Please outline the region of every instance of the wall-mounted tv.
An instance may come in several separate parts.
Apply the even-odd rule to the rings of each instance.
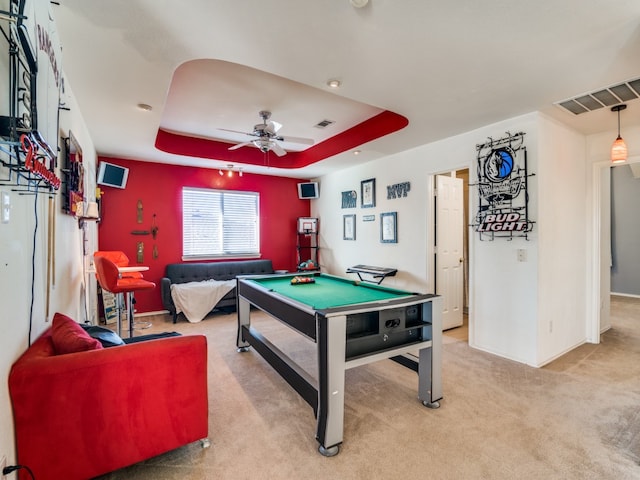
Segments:
[[[319,186],[317,182],[306,182],[302,183],[298,183],[297,186],[298,191],[298,195],[300,199],[314,199],[319,198]]]
[[[97,178],[97,184],[124,189],[127,182],[129,172],[128,168],[105,162],[100,162]]]

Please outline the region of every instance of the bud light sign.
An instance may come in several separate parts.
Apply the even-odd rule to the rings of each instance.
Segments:
[[[515,236],[527,237],[527,233],[531,231],[534,223],[528,217],[528,204],[527,185],[528,177],[533,176],[527,173],[526,149],[523,145],[524,132],[513,135],[507,133],[507,137],[497,140],[489,139],[488,143],[477,145],[477,157],[479,206],[474,225],[475,229],[480,235],[480,240],[492,240],[497,237],[507,237],[511,239]]]

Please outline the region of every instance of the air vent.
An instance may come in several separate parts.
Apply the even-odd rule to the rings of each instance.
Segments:
[[[561,107],[576,115],[630,101],[640,97],[640,79],[635,79],[572,98],[555,103]]]
[[[315,127],[320,128],[325,128],[330,125],[334,123],[335,123],[335,121],[324,119],[326,120],[321,121],[315,125]]]

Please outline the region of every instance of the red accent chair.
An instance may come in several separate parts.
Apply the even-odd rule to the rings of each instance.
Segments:
[[[129,327],[129,336],[132,337],[134,328],[134,292],[144,290],[155,288],[155,283],[145,280],[141,277],[122,277],[115,263],[105,256],[97,255],[94,254],[94,264],[98,281],[102,289],[112,293],[117,296],[116,302],[118,314],[117,325],[117,334],[121,335],[121,322],[123,308],[126,304]],[[126,302],[123,301],[123,295],[126,298]]]
[[[8,382],[14,417],[17,463],[29,467],[37,480],[86,480],[142,461],[198,440],[208,447],[207,343],[204,335],[176,336],[104,348],[100,344],[91,346],[90,337],[72,345],[70,350],[61,349],[57,340],[56,317],[52,327],[43,333],[12,366]],[[19,470],[19,480],[26,480],[30,478],[25,470]],[[74,326],[81,329],[75,321],[64,317]]]

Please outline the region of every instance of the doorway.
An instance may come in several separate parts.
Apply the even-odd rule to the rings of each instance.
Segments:
[[[433,265],[434,292],[443,297],[443,329],[449,337],[468,342],[469,261],[468,257],[469,193],[469,169],[466,168],[434,175],[432,188],[434,192],[433,201]]]

